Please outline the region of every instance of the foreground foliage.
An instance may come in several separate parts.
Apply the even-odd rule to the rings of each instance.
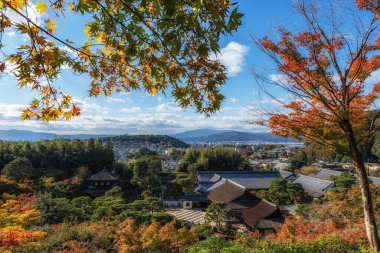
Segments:
[[[209,56],[218,52],[220,36],[230,34],[240,26],[242,15],[230,1],[173,1],[141,0],[125,1],[77,0],[69,2],[62,0],[52,2],[39,0],[34,11],[30,0],[0,0],[1,17],[0,36],[10,29],[27,38],[24,42],[7,48],[0,42],[1,55],[0,62],[0,73],[4,72],[7,66],[14,73],[18,82],[21,87],[31,87],[38,95],[22,113],[22,119],[41,119],[45,121],[61,118],[69,119],[80,114],[80,109],[71,96],[62,91],[59,78],[62,70],[69,69],[75,74],[85,74],[90,77],[89,96],[109,95],[115,92],[127,92],[138,89],[144,90],[153,96],[159,91],[166,94],[169,90],[182,107],[194,104],[197,112],[212,113],[219,109],[223,98],[220,89],[227,77],[226,70],[217,59]],[[67,24],[74,29],[82,30],[88,39],[84,41],[64,34],[59,29],[60,22],[64,22],[64,17],[71,21],[76,15],[88,21],[84,24]]]
[[[207,225],[197,226],[191,229],[162,211],[162,205],[158,198],[150,198],[128,201],[120,187],[115,187],[99,197],[92,199],[85,196],[71,198],[57,197],[48,192],[33,195],[24,193],[17,195],[3,194],[0,199],[0,252],[59,252],[64,253],[87,252],[164,253],[178,252],[189,253],[237,252],[245,253],[319,252],[323,253],[334,252],[369,252],[362,218],[363,214],[362,209],[357,204],[361,196],[357,185],[353,185],[347,192],[339,191],[328,192],[326,201],[312,203],[303,207],[304,212],[299,216],[288,218],[280,230],[275,234],[264,236],[256,232],[246,233],[229,233],[229,229],[223,226],[230,215],[223,204],[215,203],[209,207],[207,219],[218,224],[217,229]],[[380,196],[378,187],[374,186],[372,190],[376,196]],[[51,181],[43,189],[56,186]],[[375,198],[375,205],[379,207],[380,199]]]

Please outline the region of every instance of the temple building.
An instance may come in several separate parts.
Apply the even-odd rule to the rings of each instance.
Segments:
[[[88,188],[85,192],[90,195],[96,196],[104,194],[107,191],[113,187],[118,185],[120,177],[120,175],[111,172],[106,169],[104,169],[99,172],[91,176],[87,179]]]

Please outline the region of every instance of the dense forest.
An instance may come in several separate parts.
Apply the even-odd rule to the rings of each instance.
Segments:
[[[111,137],[112,141],[115,142],[138,143],[149,143],[163,145],[180,148],[186,148],[190,146],[182,141],[167,135],[120,135],[122,136]],[[110,138],[105,138],[102,140],[107,140]]]
[[[96,139],[82,140],[69,140],[59,139],[58,140],[31,142],[10,142],[0,141],[0,169],[2,169],[8,164],[19,157],[25,158],[29,160],[35,170],[35,177],[41,176],[41,175],[61,178],[73,176],[78,167],[84,166],[88,168],[90,173],[94,173],[104,168],[112,169],[114,161],[114,158],[111,141],[104,142]]]
[[[215,171],[240,170],[244,170],[248,168],[246,160],[243,154],[239,151],[234,148],[222,147],[215,148],[209,148],[197,149],[195,148],[187,149],[186,152],[177,169],[182,172],[194,173],[198,171],[210,170]]]

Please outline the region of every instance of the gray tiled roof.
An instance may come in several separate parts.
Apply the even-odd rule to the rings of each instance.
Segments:
[[[317,172],[308,176],[321,179],[327,179],[331,176],[339,176],[346,171],[339,170],[341,171],[325,169],[322,169]],[[380,178],[376,177],[368,177],[371,183],[375,185],[380,185]],[[357,175],[355,174],[354,174],[355,176]]]
[[[326,169],[322,169],[320,170],[319,170],[315,173],[314,174],[310,174],[309,176],[317,178],[326,180],[330,178],[332,176],[340,176],[343,172],[344,171],[339,171]]]
[[[216,171],[198,171],[197,174],[198,182],[201,183],[205,182],[209,183],[213,182],[214,183],[221,179],[220,178],[217,173]]]
[[[117,180],[120,176],[120,175],[109,172],[107,169],[104,169],[99,172],[95,174],[88,178],[88,180],[93,181],[98,181],[96,180],[104,181],[108,181]]]
[[[334,183],[331,181],[321,179],[313,177],[302,175],[300,175],[292,182],[301,184],[304,190],[312,196],[317,198],[322,197],[325,192],[334,186]]]
[[[196,189],[194,190],[197,192],[203,193],[208,191],[210,187],[214,185],[216,183],[199,183]]]
[[[215,183],[222,179],[227,179],[236,183],[248,189],[268,189],[271,182],[272,181],[277,178],[287,178],[292,176],[292,172],[282,171],[269,171],[265,172],[259,171],[261,172],[253,171],[198,171],[198,181],[201,185],[204,183]]]

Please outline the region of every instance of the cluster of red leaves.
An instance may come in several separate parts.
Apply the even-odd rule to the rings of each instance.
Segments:
[[[365,244],[367,243],[365,230],[363,226],[356,226],[348,228],[338,229],[335,225],[331,220],[313,220],[299,216],[291,218],[288,218],[285,223],[277,234],[270,235],[265,239],[272,239],[273,241],[284,242],[309,241],[315,240],[320,237],[338,236],[340,237],[349,243],[356,243]]]
[[[26,212],[33,209],[32,205],[31,207],[31,203],[35,198],[33,195],[21,194],[17,196],[16,196],[14,200],[15,201],[9,201],[7,206],[8,210],[14,213],[18,214]]]
[[[37,245],[36,243],[46,235],[46,233],[41,231],[35,230],[26,230],[21,227],[17,226],[13,227],[0,228],[0,252],[2,252],[2,250],[11,250],[16,246],[23,245],[28,248],[28,244],[32,244]]]
[[[356,6],[360,9],[370,11],[375,14],[376,14],[378,19],[380,12],[380,2],[377,0],[356,0]]]
[[[109,237],[110,231],[114,230],[114,226],[109,226],[105,223],[83,222],[85,223],[67,225],[69,224],[55,224],[50,226],[47,230],[47,234],[57,236],[63,235],[66,240],[61,241],[54,246],[54,253],[62,253],[77,252],[81,253],[94,252],[102,248],[102,243]],[[72,234],[78,236],[71,237],[67,237],[66,234]]]
[[[322,204],[315,204],[312,208],[313,215],[325,220],[328,219],[334,222],[335,226],[339,228],[346,228],[363,227],[363,217],[364,217],[362,208],[360,204],[361,202],[361,194],[360,189],[358,185],[354,185],[347,193],[331,192],[326,193],[327,201]],[[380,222],[380,187],[378,186],[372,185],[371,188],[375,210],[376,219]]]
[[[347,193],[329,191],[326,195],[326,200],[321,203],[315,203],[310,205],[307,212],[312,218],[300,216],[286,218],[286,221],[277,234],[271,235],[268,237],[275,241],[284,241],[289,242],[314,240],[320,237],[327,236],[338,236],[345,240],[347,243],[367,245],[366,232],[364,225],[363,212],[361,205],[361,193],[358,185],[354,185]],[[373,197],[377,221],[380,221],[380,186],[371,185],[371,190]]]

